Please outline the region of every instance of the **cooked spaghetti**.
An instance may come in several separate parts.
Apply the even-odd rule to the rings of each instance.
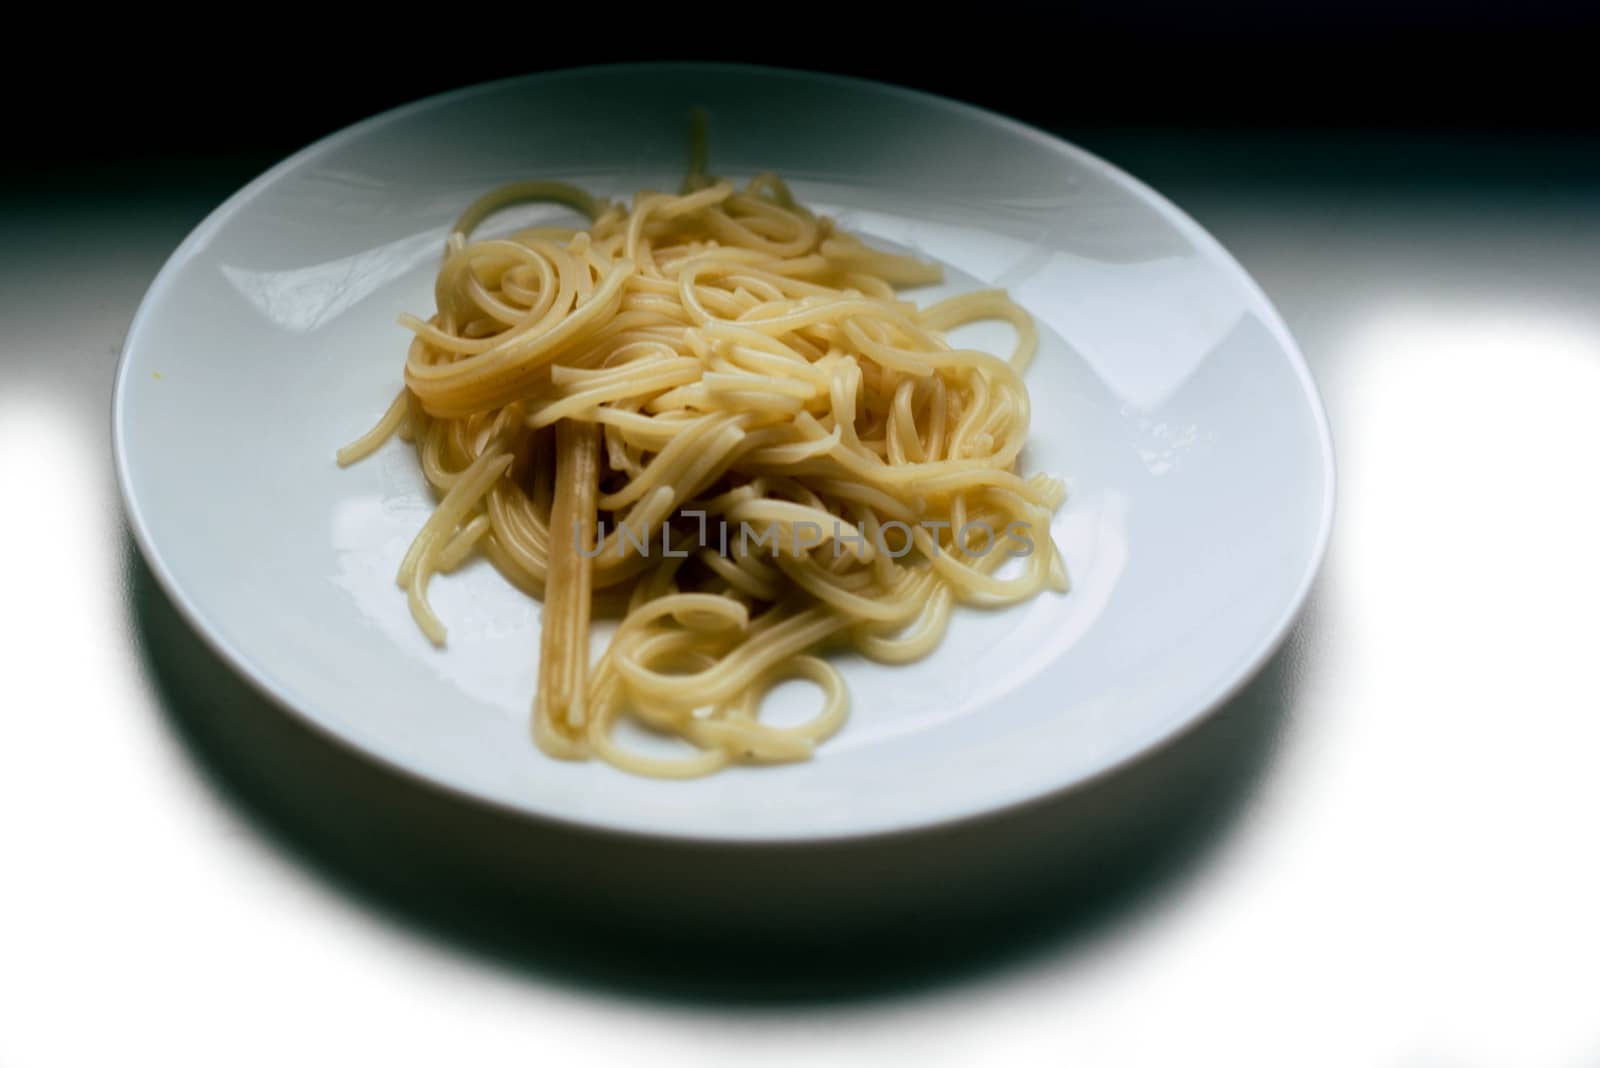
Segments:
[[[533,734],[546,753],[571,759],[594,755],[633,773],[678,777],[701,775],[734,763],[802,760],[844,723],[849,700],[840,673],[818,653],[839,646],[884,663],[914,662],[940,644],[955,605],[1007,606],[1068,583],[1048,526],[1066,491],[1059,480],[1016,470],[1029,427],[1029,396],[1021,376],[1037,345],[1033,319],[999,290],[968,293],[919,308],[896,289],[940,280],[939,267],[871,248],[800,204],[776,175],[762,174],[741,187],[706,175],[704,131],[697,128],[689,174],[679,193],[641,191],[629,206],[603,202],[563,182],[523,182],[492,191],[471,205],[449,233],[432,318],[402,320],[414,334],[405,366],[405,387],[375,428],[338,454],[341,465],[364,458],[395,433],[414,443],[423,473],[441,497],[402,561],[398,577],[419,627],[440,646],[447,632],[426,599],[430,578],[480,554],[544,606]],[[526,201],[559,202],[588,218],[586,228],[529,228],[503,238],[471,236],[498,209]],[[803,726],[777,727],[760,719],[766,691],[789,678],[811,679],[823,691],[823,710]],[[951,345],[944,332],[986,318],[1011,323],[1017,339],[1009,358]],[[684,757],[661,758],[626,748],[614,730],[624,717],[689,743]],[[621,617],[608,649],[590,666],[590,614]]]

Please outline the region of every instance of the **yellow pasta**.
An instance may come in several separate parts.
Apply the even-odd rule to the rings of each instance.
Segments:
[[[426,600],[430,577],[483,554],[515,585],[546,602],[533,735],[547,753],[566,758],[598,757],[633,773],[670,777],[700,776],[732,764],[803,760],[846,722],[849,700],[842,678],[821,652],[840,647],[888,664],[911,663],[937,647],[956,605],[1006,606],[1068,585],[1048,524],[1066,493],[1060,480],[1016,470],[1029,427],[1029,396],[1021,376],[1038,343],[1032,317],[998,290],[969,293],[920,308],[897,290],[939,280],[938,266],[872,248],[802,206],[778,176],[764,173],[741,187],[706,175],[704,129],[697,126],[689,174],[678,193],[641,191],[629,205],[607,203],[562,182],[523,182],[490,192],[466,209],[448,237],[431,317],[403,319],[414,335],[405,364],[405,387],[375,428],[337,454],[341,465],[361,460],[396,433],[411,441],[440,502],[407,554],[398,576],[420,628],[441,646],[447,631]],[[566,204],[588,223],[474,240],[473,230],[502,207],[531,200]],[[802,726],[778,727],[761,721],[763,695],[788,678],[808,679],[822,691],[822,710]],[[1015,327],[1015,348],[1005,356],[951,346],[945,331],[989,318]],[[683,741],[685,756],[662,758],[630,749],[615,733],[623,718]],[[590,614],[621,617],[607,650],[590,665]]]

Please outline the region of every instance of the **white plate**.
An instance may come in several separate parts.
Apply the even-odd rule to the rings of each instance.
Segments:
[[[565,72],[485,85],[404,107],[331,136],[274,168],[215,211],[170,258],[134,318],[118,373],[113,419],[118,471],[135,535],[154,572],[190,622],[231,665],[293,712],[376,759],[484,801],[575,824],[685,838],[800,840],[900,830],[985,813],[1081,783],[1157,746],[1214,709],[1270,656],[1305,597],[1329,535],[1334,482],[1327,423],[1309,372],[1277,314],[1241,267],[1188,217],[1134,180],[1085,152],[997,115],[908,91],[830,77],[735,67],[649,66]],[[1036,414],[1024,465],[1065,476],[1071,497],[1053,525],[1075,587],[1002,612],[961,611],[933,657],[899,669],[839,658],[854,699],[848,726],[804,765],[737,768],[698,782],[634,779],[603,764],[557,762],[537,751],[526,726],[536,667],[539,609],[483,563],[435,582],[435,605],[450,628],[450,648],[437,652],[418,634],[392,577],[403,549],[431,506],[409,448],[397,442],[352,470],[335,467],[333,450],[366,429],[397,389],[408,334],[395,321],[401,311],[426,312],[446,226],[475,194],[512,178],[563,177],[614,197],[678,182],[685,159],[685,115],[698,104],[711,110],[714,170],[734,178],[777,169],[805,199],[863,235],[944,261],[955,288],[1004,286],[1039,318],[1045,340],[1028,377]]]

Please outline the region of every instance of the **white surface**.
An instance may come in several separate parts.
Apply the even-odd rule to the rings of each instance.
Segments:
[[[781,839],[846,836],[970,816],[1084,781],[1191,725],[1263,661],[1285,632],[1319,564],[1332,516],[1332,454],[1319,398],[1278,316],[1235,262],[1178,210],[1097,159],[989,114],[865,83],[747,70],[611,69],[498,84],[407,109],[335,137],[278,168],[211,217],[164,269],[131,327],[116,400],[116,444],[136,537],[186,615],[246,674],[315,724],[394,765],[474,797],[573,822],[683,837]],[[738,769],[691,783],[642,780],[599,763],[555,762],[536,752],[527,724],[538,646],[538,608],[484,562],[435,584],[434,604],[452,631],[447,651],[433,649],[413,624],[392,574],[433,503],[409,447],[400,442],[348,472],[333,465],[332,451],[370,426],[397,389],[407,334],[394,320],[404,309],[427,315],[444,228],[476,194],[512,177],[571,177],[612,198],[671,185],[683,165],[685,115],[701,102],[711,107],[715,170],[740,179],[771,169],[848,228],[949,264],[950,281],[917,299],[1001,285],[1039,318],[1043,343],[1027,376],[1035,413],[1024,469],[1065,475],[1070,498],[1052,526],[1075,588],[1002,612],[960,611],[938,652],[910,668],[840,657],[854,711],[848,726],[809,763]]]
[[[107,417],[114,357],[138,301],[171,248],[242,178],[124,172],[115,201],[102,182],[11,214],[0,278],[0,476],[25,520],[0,524],[9,606],[0,621],[0,1063],[9,1068],[134,1064],[278,1068],[287,1064],[581,1063],[623,1067],[742,1068],[752,1065],[1018,1064],[1589,1068],[1600,1060],[1595,994],[1600,958],[1600,856],[1592,846],[1600,792],[1594,609],[1600,598],[1593,413],[1600,405],[1600,207],[1590,186],[1461,183],[1455,165],[1397,180],[1395,156],[1349,142],[1290,154],[1276,135],[1219,162],[1208,139],[1129,138],[1106,150],[1190,208],[1262,280],[1318,372],[1341,453],[1341,500],[1331,554],[1295,658],[1276,748],[1250,803],[1195,870],[1091,939],[884,1000],[824,1006],[690,1007],[508,970],[371,913],[249,822],[195,763],[148,679],[125,590],[130,549],[110,467]],[[1506,155],[1492,141],[1463,154],[1472,161]],[[1527,164],[1543,176],[1565,172],[1559,159]],[[1358,181],[1326,172],[1360,158]]]

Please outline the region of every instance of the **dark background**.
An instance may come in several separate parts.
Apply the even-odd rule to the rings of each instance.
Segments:
[[[15,25],[1,70],[10,112],[3,135],[8,183],[115,180],[96,166],[139,157],[281,155],[365,116],[441,90],[540,69],[636,59],[719,59],[836,71],[904,84],[975,102],[1062,133],[1133,127],[1536,131],[1564,136],[1595,131],[1598,5],[1424,2],[1417,0],[1215,5],[1103,0],[1092,4],[828,5],[738,4],[439,5],[413,15],[377,8],[358,19],[336,8],[240,7],[177,18],[140,8],[93,15],[65,5],[33,13],[34,25]]]

